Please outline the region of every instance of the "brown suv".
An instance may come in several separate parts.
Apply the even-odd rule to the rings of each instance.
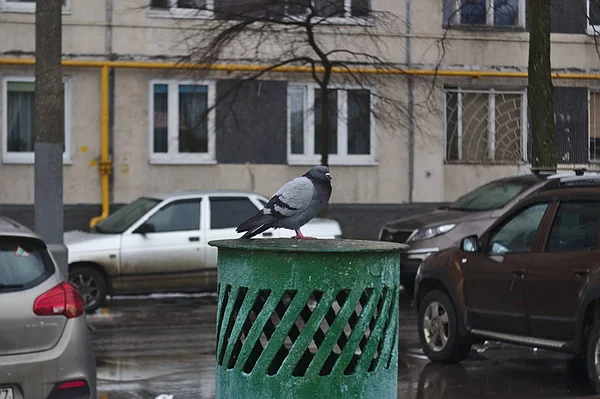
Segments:
[[[600,266],[599,232],[600,224],[600,177],[578,176],[561,179],[557,186],[545,188],[523,200],[501,217],[480,236],[470,236],[463,239],[459,248],[450,248],[431,256],[422,264],[416,277],[415,300],[418,313],[420,342],[426,355],[434,362],[459,362],[468,356],[472,344],[488,340],[494,340],[573,353],[584,357],[591,383],[600,394]]]

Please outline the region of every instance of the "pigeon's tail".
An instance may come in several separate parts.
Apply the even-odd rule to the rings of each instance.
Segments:
[[[240,238],[244,239],[248,239],[253,237],[271,228],[278,219],[272,215],[262,213],[262,211],[240,224],[236,230],[237,233],[243,232],[247,232]]]

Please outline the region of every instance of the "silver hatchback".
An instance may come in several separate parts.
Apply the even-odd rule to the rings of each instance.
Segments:
[[[95,358],[84,313],[84,303],[77,291],[68,283],[61,279],[57,265],[42,239],[27,228],[9,219],[0,217],[0,399],[96,399],[96,371]]]

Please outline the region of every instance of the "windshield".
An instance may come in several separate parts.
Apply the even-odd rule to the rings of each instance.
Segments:
[[[531,187],[536,183],[522,181],[518,182],[494,181],[478,188],[461,197],[448,207],[449,209],[469,211],[485,211],[498,209],[503,207],[523,192]]]
[[[161,202],[160,200],[142,197],[123,207],[100,222],[94,227],[94,230],[99,233],[106,234],[118,234],[122,233],[126,230],[141,217]]]
[[[16,291],[33,287],[45,280],[55,272],[54,263],[49,255],[45,246],[41,241],[34,239],[6,237],[0,237],[0,293],[10,291]]]

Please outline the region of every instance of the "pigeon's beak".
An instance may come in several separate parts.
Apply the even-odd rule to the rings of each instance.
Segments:
[[[330,174],[331,173],[325,173],[325,177],[326,176],[328,180],[332,180],[332,178]]]

